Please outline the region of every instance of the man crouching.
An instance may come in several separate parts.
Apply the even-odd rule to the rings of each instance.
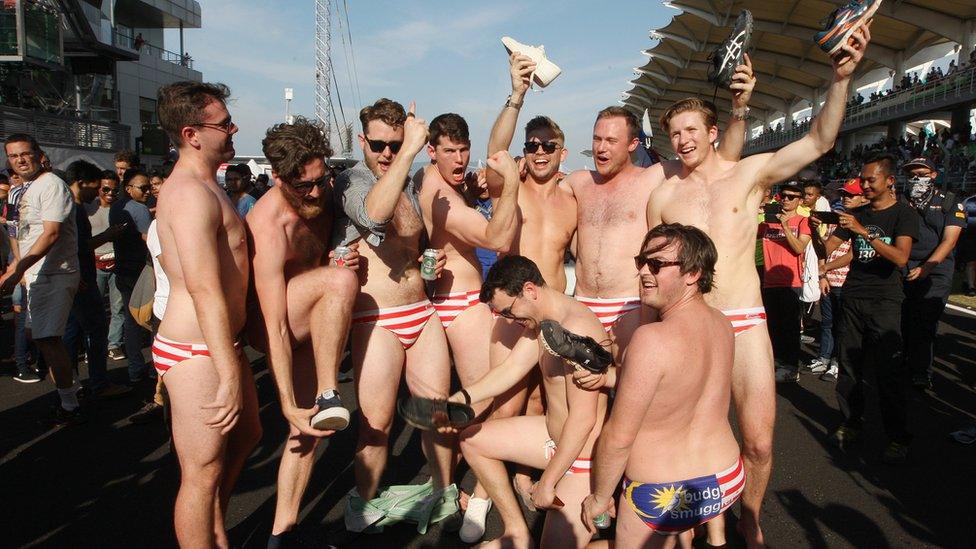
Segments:
[[[596,446],[593,465],[594,491],[583,503],[582,518],[593,531],[593,519],[608,511],[617,518],[615,547],[648,547],[673,546],[675,539],[667,537],[679,533],[682,546],[690,547],[693,528],[719,515],[738,499],[745,481],[739,449],[728,421],[734,346],[733,330],[724,314],[706,304],[702,296],[711,290],[717,251],[708,236],[697,228],[676,224],[662,224],[648,232],[635,262],[639,270],[641,302],[658,311],[661,321],[639,327],[634,335],[619,374],[613,410]],[[621,500],[614,513],[612,494],[624,473]]]

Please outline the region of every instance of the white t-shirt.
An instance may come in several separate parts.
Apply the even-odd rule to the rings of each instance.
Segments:
[[[109,213],[110,207],[102,207],[97,197],[93,202],[86,205],[93,236],[97,236],[109,228]],[[94,250],[95,256],[100,256],[114,252],[113,242],[108,241]]]
[[[827,212],[831,211],[829,200],[825,196],[820,196],[815,203],[814,211],[818,211]]]
[[[157,223],[154,219],[148,228],[146,244],[152,260],[155,279],[155,289],[153,305],[153,313],[158,319],[162,320],[166,307],[170,288],[168,279],[159,261],[159,257],[162,252],[157,230]]]
[[[41,260],[30,267],[26,274],[32,277],[42,274],[70,274],[78,271],[78,239],[73,196],[65,182],[51,172],[45,172],[33,181],[25,184],[26,188],[20,200],[19,210],[18,240],[21,256],[26,257],[43,232],[44,221],[60,223],[59,238]]]

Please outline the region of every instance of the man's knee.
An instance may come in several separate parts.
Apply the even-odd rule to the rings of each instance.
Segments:
[[[357,447],[357,452],[373,447],[384,448],[388,445],[389,436],[392,425],[392,417],[388,418],[366,418],[365,415],[361,417]]]
[[[322,270],[322,282],[323,294],[334,299],[345,300],[349,300],[354,299],[359,290],[359,282],[354,270],[342,267],[328,267]]]
[[[755,433],[751,436],[744,436],[742,453],[746,460],[755,464],[766,464],[772,461],[773,439],[771,431],[768,435],[764,433]]]
[[[287,447],[286,452],[293,452],[299,454],[300,457],[306,457],[313,454],[317,446],[320,439],[310,435],[306,435],[290,424],[288,439],[286,445]]]

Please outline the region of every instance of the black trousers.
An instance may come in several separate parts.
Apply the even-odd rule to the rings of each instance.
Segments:
[[[901,321],[902,304],[900,300],[891,299],[857,298],[845,295],[841,303],[843,328],[839,338],[839,362],[840,368],[836,391],[845,426],[857,429],[861,428],[865,405],[864,398],[864,378],[866,367],[871,366],[875,367],[880,409],[886,435],[891,441],[907,444],[911,438],[907,429],[907,421],[904,370],[900,353],[902,348]]]
[[[129,309],[129,303],[140,273],[125,272],[117,271],[115,279],[116,285],[123,298],[123,337],[128,366],[129,381],[137,381],[152,373],[141,351],[149,345],[151,334],[136,322]]]
[[[774,359],[782,365],[792,369],[797,369],[799,365],[800,351],[800,327],[801,303],[799,297],[798,289],[788,287],[762,288],[762,297],[767,316],[767,325],[773,349]]]
[[[914,378],[929,378],[935,353],[938,322],[944,311],[947,301],[950,287],[949,281],[935,280],[930,276],[925,279],[905,283],[906,298],[902,307],[902,331],[904,342],[904,359],[908,373]]]

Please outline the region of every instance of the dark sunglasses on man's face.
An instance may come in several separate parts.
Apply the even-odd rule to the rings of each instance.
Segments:
[[[523,150],[525,154],[533,154],[538,152],[540,147],[541,147],[545,154],[553,154],[559,146],[558,143],[550,141],[548,142],[542,142],[528,141],[524,143]]]
[[[313,188],[324,188],[332,178],[333,174],[331,172],[327,172],[322,178],[314,181],[302,181],[290,183],[290,185],[299,195],[306,196],[312,192]]]
[[[130,185],[130,188],[136,189],[144,193],[149,192],[147,191],[151,189],[151,185],[147,185],[139,186]]]
[[[783,194],[782,197],[783,200],[791,200],[798,199],[802,198],[802,195],[790,194]]]
[[[638,271],[642,269],[645,264],[653,275],[657,275],[663,267],[681,265],[681,261],[663,261],[657,258],[650,257],[640,254],[634,257],[636,267]]]
[[[100,188],[100,191],[107,194],[117,194],[117,190],[118,189],[110,187],[104,186]]]
[[[392,141],[372,140],[364,136],[364,138],[372,152],[377,153],[382,153],[389,146],[391,153],[396,154],[398,153],[403,143],[402,141]]]

